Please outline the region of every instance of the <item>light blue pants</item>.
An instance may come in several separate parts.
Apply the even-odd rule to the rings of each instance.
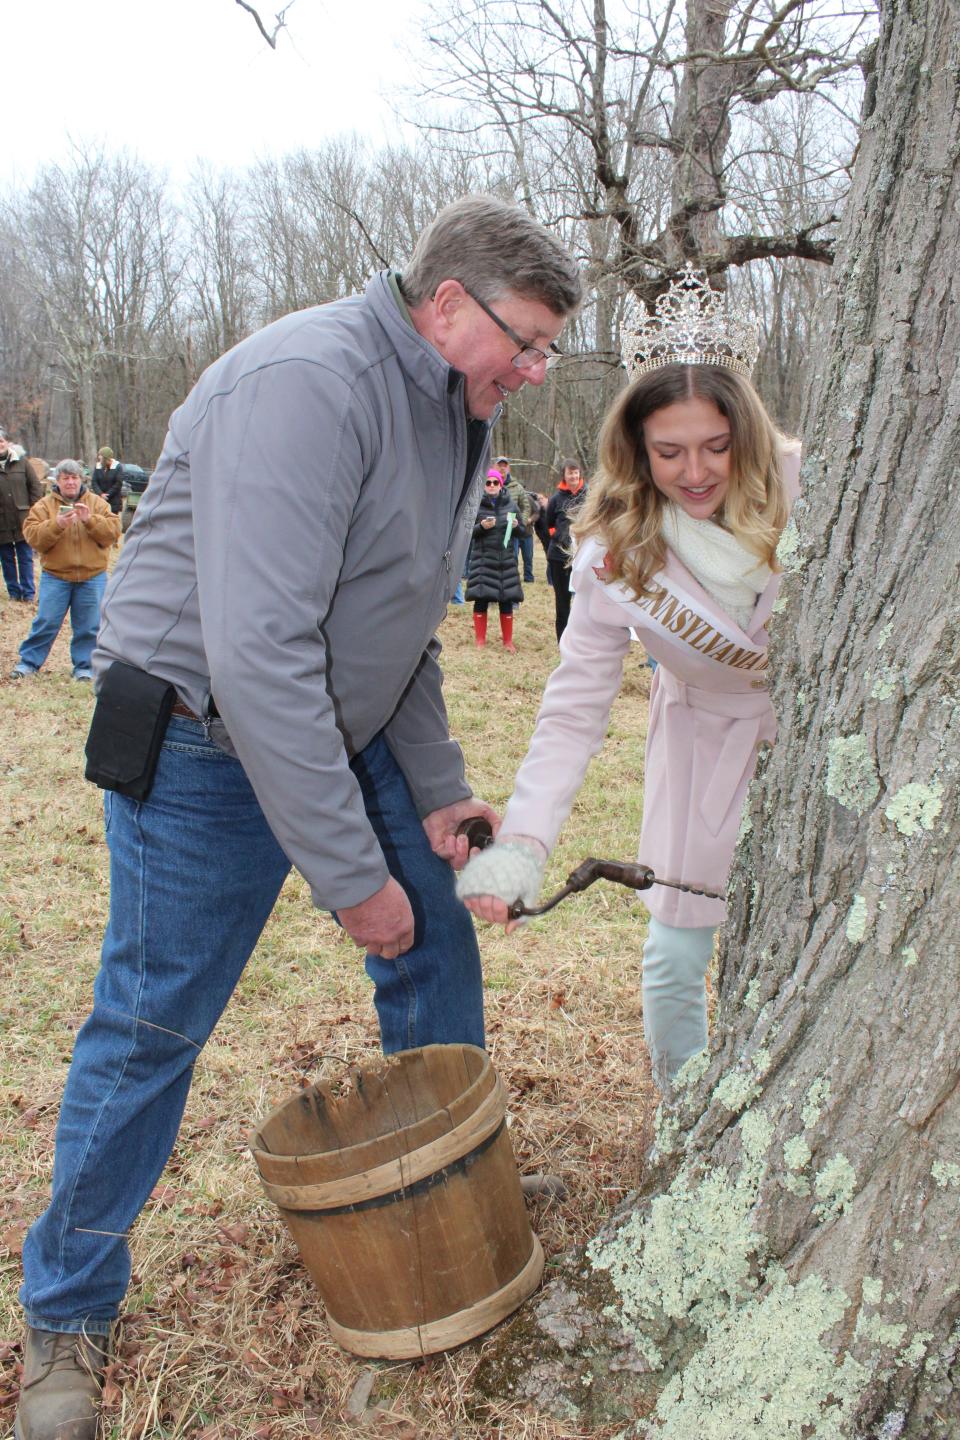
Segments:
[[[682,928],[666,925],[651,917],[643,953],[642,986],[644,1029],[655,1081],[661,1086],[672,1079],[683,1063],[707,1045],[705,975],[711,958],[717,926]]]

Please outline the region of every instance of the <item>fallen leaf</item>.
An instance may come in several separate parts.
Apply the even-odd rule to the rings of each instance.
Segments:
[[[174,1187],[160,1183],[151,1190],[150,1198],[156,1203],[159,1208],[168,1208],[176,1203],[179,1197],[179,1193]]]
[[[240,1246],[244,1245],[250,1236],[250,1226],[242,1222],[227,1226],[217,1226],[218,1233],[230,1243]]]
[[[19,1256],[22,1252],[23,1239],[27,1229],[27,1222],[16,1222],[0,1234],[0,1242],[9,1252],[13,1256]]]
[[[101,1404],[102,1408],[107,1409],[117,1408],[121,1402],[122,1396],[122,1392],[119,1386],[112,1380],[106,1380],[101,1391]]]

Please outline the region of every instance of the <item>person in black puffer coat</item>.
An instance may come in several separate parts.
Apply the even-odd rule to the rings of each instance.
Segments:
[[[513,641],[513,606],[523,601],[523,592],[511,537],[518,521],[516,504],[503,488],[503,477],[497,469],[488,472],[474,527],[470,554],[466,600],[474,602],[474,625],[476,645],[482,646],[486,644],[487,612],[490,600],[498,603],[503,646],[508,652],[515,653]]]

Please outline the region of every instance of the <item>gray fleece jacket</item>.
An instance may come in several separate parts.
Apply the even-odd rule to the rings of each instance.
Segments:
[[[240,760],[281,847],[310,884],[316,905],[336,909],[364,901],[384,884],[389,873],[347,761],[381,731],[406,777],[421,816],[469,795],[460,747],[449,737],[435,631],[464,566],[495,416],[484,427],[473,421],[469,461],[463,378],[410,325],[384,272],[371,281],[365,294],[287,316],[241,343],[209,367],[171,421],[165,445],[106,593],[94,666],[96,681],[116,658],[169,680],[192,711],[204,715],[211,694],[220,713],[210,737]]]

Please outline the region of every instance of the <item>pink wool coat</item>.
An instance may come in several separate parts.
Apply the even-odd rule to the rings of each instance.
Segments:
[[[503,832],[535,836],[551,851],[583,780],[589,760],[602,746],[611,706],[619,690],[624,660],[632,639],[637,638],[659,665],[653,679],[646,755],[644,807],[638,858],[659,876],[724,894],[747,787],[755,769],[758,745],[775,737],[775,720],[767,692],[767,631],[781,577],[775,575],[759,598],[747,629],[740,629],[670,551],[652,596],[638,601],[622,584],[602,581],[604,547],[590,539],[575,554],[571,583],[576,595],[561,646],[561,663],[548,682],[529,751],[520,769],[503,822]],[[656,885],[643,896],[651,914],[664,923],[682,928],[722,924],[726,904]],[[784,457],[785,480],[791,500],[796,496],[800,456],[791,450]]]

